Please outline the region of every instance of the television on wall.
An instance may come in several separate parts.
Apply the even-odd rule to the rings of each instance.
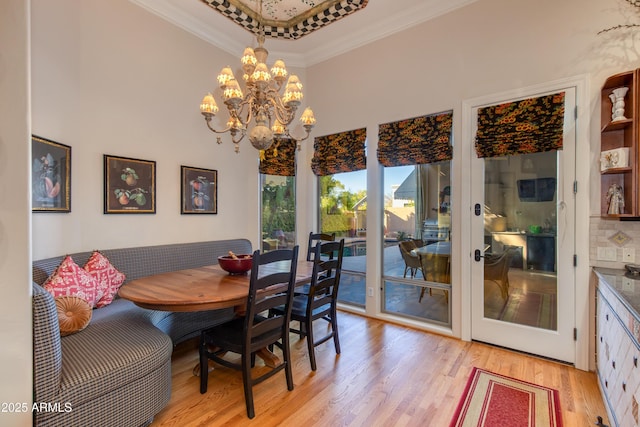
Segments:
[[[519,198],[521,202],[536,202],[553,201],[555,193],[556,183],[556,178],[550,177],[545,178],[529,179],[518,180],[517,182]]]

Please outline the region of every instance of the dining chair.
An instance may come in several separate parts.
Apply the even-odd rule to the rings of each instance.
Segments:
[[[407,240],[401,241],[398,245],[402,258],[405,263],[404,275],[405,279],[408,271],[410,272],[410,277],[414,278],[417,273],[422,267],[420,260],[418,256],[411,253],[411,251],[416,249],[419,247],[415,240]]]
[[[316,233],[310,232],[309,235],[307,249],[307,254],[306,261],[314,261],[314,253],[315,247],[318,242],[329,241],[335,241],[335,232],[330,234],[326,233]],[[308,295],[309,291],[309,283],[295,289],[295,295]]]
[[[333,338],[336,353],[340,355],[340,348],[337,318],[337,300],[342,267],[344,244],[344,238],[339,241],[317,243],[314,252],[314,259],[319,260],[314,263],[310,288],[308,295],[298,295],[294,297],[291,313],[291,321],[298,321],[300,325],[299,329],[290,328],[292,332],[298,333],[301,338],[306,336],[311,369],[316,372],[317,367],[315,355],[315,347]],[[330,331],[320,338],[316,337],[313,322],[320,319],[327,321],[330,327]],[[270,315],[282,315],[284,310],[283,306],[270,310]]]
[[[425,281],[448,284],[451,284],[450,275],[450,258],[449,254],[428,253],[418,252],[418,256],[420,261],[422,274]],[[422,287],[419,298],[420,303],[427,288],[429,289],[429,295],[432,296],[432,287]],[[444,289],[445,301],[448,302],[448,290]]]
[[[255,417],[252,387],[269,378],[278,372],[284,370],[289,391],[293,390],[294,386],[292,374],[289,338],[291,308],[296,277],[296,271],[299,247],[297,245],[292,249],[281,249],[264,253],[254,252],[245,314],[228,322],[203,331],[201,337],[199,349],[200,361],[200,393],[207,392],[208,373],[208,360],[210,359],[221,365],[242,371],[243,383],[247,414],[250,419]],[[252,377],[251,369],[255,364],[255,354],[259,351],[273,346],[275,344],[282,349],[283,356],[282,363],[256,377]],[[223,355],[228,352],[236,353],[241,355],[240,363],[228,361]],[[282,307],[281,312],[266,318],[260,313],[268,312],[275,307]],[[278,284],[286,284],[286,288],[280,287],[275,293],[265,289]],[[287,270],[278,267],[284,262]]]
[[[317,242],[328,241],[335,241],[335,232],[330,234],[326,233],[316,233],[310,232],[308,241],[307,252],[307,261],[313,261],[313,256],[315,248]]]

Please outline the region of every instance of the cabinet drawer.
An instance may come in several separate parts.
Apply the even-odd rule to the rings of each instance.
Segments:
[[[602,389],[605,394],[605,401],[612,413],[611,422],[621,426],[639,425],[638,401],[640,400],[640,352],[636,342],[631,337],[614,308],[602,294],[598,291],[597,310],[597,367]]]

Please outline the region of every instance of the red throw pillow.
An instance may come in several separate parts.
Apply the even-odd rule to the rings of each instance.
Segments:
[[[97,308],[103,307],[111,303],[125,279],[125,275],[116,269],[105,256],[98,251],[95,250],[83,268],[96,280],[98,293],[95,306]]]
[[[74,296],[82,298],[92,307],[96,304],[96,294],[97,282],[90,274],[76,264],[71,257],[67,255],[51,276],[46,281],[43,286],[46,290],[52,294],[54,298],[64,296]]]

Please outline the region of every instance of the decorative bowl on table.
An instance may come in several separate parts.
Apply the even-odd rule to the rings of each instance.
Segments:
[[[218,261],[221,268],[229,273],[233,275],[244,274],[251,270],[252,266],[252,254],[238,254],[234,259],[231,255],[219,256]]]

